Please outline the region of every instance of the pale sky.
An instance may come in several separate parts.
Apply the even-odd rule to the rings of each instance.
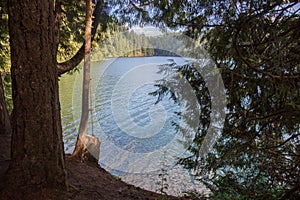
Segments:
[[[135,26],[131,28],[135,33],[140,34],[144,33],[147,36],[156,36],[164,34],[161,32],[163,31],[158,30],[160,29],[153,26],[146,26],[142,27],[138,26]]]

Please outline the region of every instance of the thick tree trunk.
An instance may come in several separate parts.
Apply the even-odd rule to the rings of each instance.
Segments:
[[[56,53],[58,51],[60,36],[60,26],[62,11],[62,5],[61,0],[60,2],[59,0],[55,2],[55,24],[54,28],[55,32],[55,49]]]
[[[85,37],[84,66],[83,77],[82,100],[82,110],[78,136],[75,148],[73,154],[74,156],[78,156],[82,158],[88,154],[88,148],[87,150],[88,145],[93,145],[93,142],[89,140],[94,138],[92,137],[94,136],[88,136],[87,133],[88,128],[89,110],[89,100],[90,78],[90,61],[91,43],[92,31],[91,33],[92,27],[92,0],[87,0],[86,3],[86,20]]]
[[[12,163],[8,172],[9,183],[14,187],[27,186],[41,186],[66,187],[64,155],[58,91],[58,81],[56,63],[55,39],[54,24],[55,20],[54,11],[54,0],[28,0],[16,1],[9,1],[9,27],[11,54],[11,65],[12,87],[13,103],[14,107],[12,115]]]

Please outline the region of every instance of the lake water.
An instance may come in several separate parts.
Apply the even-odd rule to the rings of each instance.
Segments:
[[[90,104],[89,133],[98,137],[101,143],[100,148],[100,157],[99,164],[104,168],[128,183],[153,191],[158,191],[162,182],[159,176],[162,172],[167,179],[168,189],[166,190],[169,194],[178,195],[185,191],[192,190],[203,190],[202,186],[194,180],[190,174],[180,166],[175,165],[177,158],[189,155],[185,150],[181,142],[184,138],[179,134],[175,130],[171,123],[180,123],[180,118],[174,113],[181,111],[179,106],[167,97],[157,104],[157,97],[149,94],[157,89],[154,85],[156,81],[163,78],[163,74],[157,73],[161,64],[170,63],[169,59],[173,59],[178,63],[184,63],[185,59],[177,57],[137,57],[135,58],[125,58],[109,59],[104,62],[93,62],[91,68],[91,87]],[[64,75],[60,80],[60,93],[61,109],[65,147],[66,153],[72,153],[76,140],[80,117],[81,103],[82,74],[77,72],[72,75]],[[164,173],[162,169],[167,170]]]

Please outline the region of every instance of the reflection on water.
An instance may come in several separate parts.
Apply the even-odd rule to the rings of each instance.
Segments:
[[[122,180],[150,190],[156,191],[159,187],[156,183],[159,181],[158,176],[162,167],[168,168],[167,176],[169,187],[168,193],[174,194],[193,189],[199,190],[199,184],[195,183],[187,171],[178,166],[175,167],[176,158],[186,156],[186,152],[182,146],[178,141],[183,139],[175,130],[171,123],[180,123],[179,117],[173,112],[180,112],[180,107],[168,98],[164,98],[160,103],[155,104],[157,97],[149,95],[149,93],[155,91],[155,80],[161,79],[162,75],[157,73],[158,69],[158,65],[167,63],[168,57],[141,57],[139,58],[125,58],[111,59],[101,63],[92,63],[91,70],[91,99],[90,106],[92,111],[89,121],[89,134],[93,134],[98,137],[101,143],[100,148],[100,165],[115,175],[120,176]],[[64,75],[60,81],[60,93],[61,109],[65,147],[66,153],[71,153],[75,145],[80,118],[81,102],[82,74],[76,73],[72,75]],[[186,62],[181,58],[172,58],[181,63]]]
[[[73,87],[76,76],[75,74],[73,75],[65,74],[60,78],[59,85],[59,89],[61,108],[61,116],[62,120],[63,132],[65,151],[67,153],[71,153],[73,150],[74,146],[76,142],[77,134],[76,136],[78,126],[79,124],[79,118],[77,119],[73,117],[73,108],[72,104],[73,92]]]

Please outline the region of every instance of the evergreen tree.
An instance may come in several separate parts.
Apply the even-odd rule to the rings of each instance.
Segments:
[[[223,131],[213,150],[204,158],[199,154],[203,139],[207,132],[207,128],[210,121],[210,105],[209,96],[205,90],[201,90],[203,81],[192,66],[177,66],[174,71],[179,72],[188,80],[195,90],[203,106],[202,114],[200,120],[199,129],[193,144],[187,148],[194,156],[181,159],[180,163],[196,172],[197,178],[204,182],[212,191],[212,197],[223,199],[287,199],[285,198],[296,199],[300,196],[300,159],[300,139],[299,135],[300,121],[300,95],[299,88],[300,84],[299,29],[299,5],[297,1],[205,1],[194,1],[183,0],[179,1],[153,1],[147,2],[131,1],[130,6],[114,11],[138,16],[142,13],[145,17],[145,21],[172,28],[185,28],[185,34],[193,38],[200,36],[203,43],[220,70],[224,81],[226,93],[228,99],[226,108],[227,114]],[[162,94],[165,88],[160,88]]]

